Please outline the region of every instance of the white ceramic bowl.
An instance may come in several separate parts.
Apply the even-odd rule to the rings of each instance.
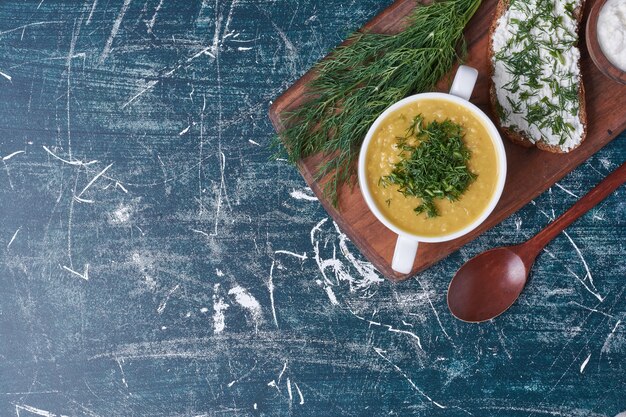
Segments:
[[[474,69],[466,66],[461,66],[458,71],[449,94],[443,93],[426,93],[410,96],[394,104],[378,117],[369,130],[361,147],[358,165],[358,173],[360,189],[369,208],[379,221],[399,236],[397,241],[392,264],[394,271],[403,274],[409,274],[412,269],[415,259],[419,242],[436,243],[455,239],[467,234],[483,223],[492,212],[500,199],[505,184],[507,169],[507,161],[505,151],[500,134],[494,124],[484,112],[468,101],[474,88],[479,73]],[[450,101],[468,109],[482,122],[487,129],[497,154],[498,168],[498,178],[495,190],[488,204],[480,216],[465,228],[456,232],[436,237],[415,235],[397,227],[394,223],[384,216],[375,203],[368,185],[366,174],[365,163],[368,149],[374,135],[380,126],[391,113],[406,105],[425,99],[434,99]]]

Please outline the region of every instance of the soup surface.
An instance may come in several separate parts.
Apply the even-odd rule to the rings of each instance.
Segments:
[[[496,189],[498,178],[498,165],[497,154],[487,129],[472,111],[456,103],[443,99],[424,99],[407,105],[390,114],[377,129],[367,150],[365,167],[368,186],[376,205],[386,218],[399,228],[409,233],[427,237],[439,237],[459,231],[471,224],[482,214],[489,204]],[[468,164],[471,171],[478,175],[459,200],[436,199],[435,203],[440,215],[436,217],[429,217],[424,213],[416,215],[414,208],[421,204],[421,199],[416,197],[406,197],[399,192],[396,185],[383,186],[379,184],[380,178],[390,174],[394,167],[400,160],[400,151],[397,146],[399,137],[404,137],[412,121],[417,114],[422,114],[425,124],[448,119],[462,126],[465,134],[463,138],[466,146],[472,153]]]

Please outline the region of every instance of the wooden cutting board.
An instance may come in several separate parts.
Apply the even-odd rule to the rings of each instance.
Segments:
[[[394,281],[403,280],[427,268],[502,221],[542,193],[613,139],[626,128],[626,87],[607,78],[595,67],[586,50],[583,30],[580,46],[582,54],[582,69],[586,93],[588,120],[588,137],[581,147],[568,154],[553,154],[521,147],[504,140],[508,159],[508,173],[506,185],[500,202],[485,223],[468,235],[452,241],[434,244],[421,243],[411,275],[401,275],[395,274],[390,265],[395,244],[396,236],[377,220],[367,207],[358,187],[344,186],[340,193],[340,210],[335,209],[324,197],[319,183],[314,180],[315,168],[321,157],[316,155],[299,163],[299,170],[324,207],[350,239],[384,276]],[[471,101],[494,118],[489,108],[488,79],[488,33],[493,17],[497,0],[483,0],[482,5],[468,25],[465,34],[468,45],[467,64],[479,70],[480,76]],[[364,29],[380,33],[396,33],[404,28],[406,17],[415,7],[415,0],[398,0],[366,25]],[[270,109],[270,119],[278,132],[282,131],[281,114],[304,104],[306,85],[314,76],[313,71],[309,71],[274,102]],[[586,21],[586,17],[594,2],[587,0],[582,29]],[[447,82],[442,81],[440,91],[447,91]]]

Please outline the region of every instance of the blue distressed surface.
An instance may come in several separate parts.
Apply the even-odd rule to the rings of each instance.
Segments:
[[[281,161],[268,161],[272,129],[266,116],[270,102],[350,32],[388,5],[390,1],[290,0],[87,0],[5,0],[0,3],[0,271],[0,416],[368,416],[613,416],[626,410],[626,189],[621,189],[554,241],[538,259],[525,294],[509,313],[490,323],[471,326],[452,319],[444,302],[449,279],[463,262],[487,248],[524,241],[540,229],[626,159],[624,134],[545,194],[476,241],[414,279],[395,285],[381,279],[332,223],[294,168]]]

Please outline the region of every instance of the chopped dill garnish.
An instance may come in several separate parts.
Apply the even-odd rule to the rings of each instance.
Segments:
[[[415,117],[409,129],[400,153],[401,160],[395,164],[394,168],[390,174],[381,178],[378,183],[385,188],[391,184],[398,186],[398,192],[407,197],[418,197],[423,201],[414,210],[417,214],[426,213],[429,218],[436,217],[440,215],[434,200],[447,198],[452,201],[457,201],[477,177],[467,166],[471,156],[471,152],[466,146],[463,140],[463,131],[462,126],[447,119],[442,122],[434,121],[424,126],[421,113]],[[417,143],[411,146],[409,142]],[[388,205],[392,202],[387,200]]]
[[[350,36],[347,44],[338,48],[329,58],[315,65],[316,76],[307,86],[307,102],[284,116],[283,121],[286,128],[272,144],[279,149],[276,156],[286,156],[293,164],[311,155],[320,154],[326,156],[323,162],[317,167],[316,178],[324,183],[324,194],[336,206],[338,202],[338,190],[344,183],[353,183],[360,146],[368,130],[377,117],[388,107],[408,95],[431,90],[440,79],[447,73],[458,58],[457,50],[465,27],[480,5],[482,0],[440,0],[427,5],[419,4],[407,19],[408,27],[396,35],[379,34],[370,32],[358,32]]]

